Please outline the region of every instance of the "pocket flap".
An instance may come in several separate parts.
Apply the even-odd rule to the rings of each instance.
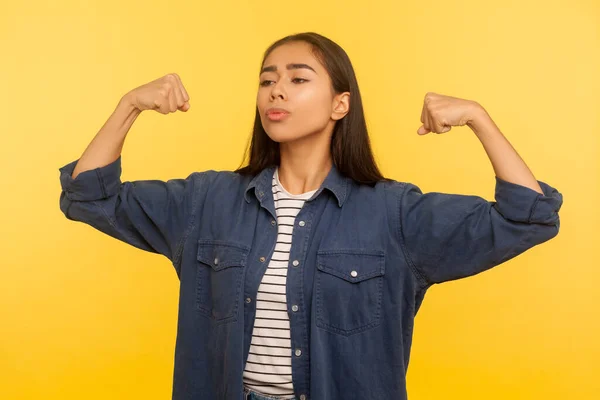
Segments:
[[[244,267],[246,264],[247,258],[250,248],[246,246],[236,243],[213,240],[199,240],[198,243],[197,260],[203,263],[210,265],[214,270],[218,271],[229,267],[236,266]]]
[[[317,268],[321,271],[331,274],[352,283],[357,283],[373,277],[384,275],[385,269],[385,256],[383,251],[366,251],[350,249],[346,250],[339,250],[319,250],[317,254]]]

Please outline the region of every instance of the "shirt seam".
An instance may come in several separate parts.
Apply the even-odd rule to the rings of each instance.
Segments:
[[[400,183],[403,187],[402,193],[400,194],[398,208],[397,207],[398,217],[398,222],[399,220],[398,228],[400,243],[404,256],[413,274],[421,285],[421,289],[429,285],[430,284],[426,278],[422,275],[414,263],[406,246],[402,226],[403,226],[402,215],[402,210],[401,201],[405,195],[408,185],[405,183]]]
[[[105,183],[101,173],[100,168],[96,168],[95,171],[99,182],[102,195],[102,198],[105,199],[107,198],[106,191]]]
[[[535,200],[528,217],[528,221],[526,222],[530,223],[533,219],[533,216],[538,203],[540,203],[539,202],[541,195],[538,194],[538,196],[536,196]]]
[[[173,264],[176,268],[180,268],[181,260],[181,255],[183,251],[184,244],[186,243],[189,236],[191,232],[195,227],[196,205],[197,200],[196,191],[196,183],[194,179],[191,179],[193,186],[191,192],[192,199],[191,200],[191,209],[189,221],[187,223],[187,227],[176,248],[175,253],[173,259]],[[201,174],[201,180],[205,177]]]

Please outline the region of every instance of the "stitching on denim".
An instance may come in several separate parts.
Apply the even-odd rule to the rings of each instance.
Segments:
[[[529,215],[527,223],[531,223],[533,216],[534,213],[538,203],[541,195],[538,195],[536,198]]]
[[[102,193],[102,198],[105,199],[107,198],[105,183],[100,171],[100,168],[96,168],[95,170],[100,184],[100,188]]]
[[[378,312],[374,313],[373,322],[355,328],[345,329],[325,322],[322,311],[324,307],[322,299],[321,280],[321,276],[318,271],[315,277],[315,283],[316,291],[315,295],[316,301],[316,316],[317,326],[321,328],[344,336],[348,336],[371,329],[381,324],[381,308],[383,293],[383,279],[385,267],[385,263],[384,252],[377,252],[381,253],[378,257],[381,264],[379,268],[380,272],[376,275],[369,276],[368,279],[379,277],[377,280],[377,291],[378,295],[376,308]],[[346,254],[344,251],[319,251],[317,255],[317,265],[320,266],[319,256],[330,254]],[[327,268],[323,269],[318,267],[319,270],[330,274]],[[361,253],[351,252],[347,254],[356,255]],[[335,274],[331,274],[342,279],[346,279]]]
[[[316,203],[305,203],[297,215],[296,218],[301,215],[304,220],[308,221],[305,226],[304,244],[301,254],[306,255],[307,253],[309,241],[312,229],[312,222],[315,214],[312,210],[317,207]],[[300,298],[301,304],[306,304],[304,294],[305,283],[304,279],[305,273],[300,273]],[[305,319],[306,313],[301,311],[299,318],[304,325],[307,326],[311,323]],[[310,374],[305,374],[304,388],[310,388]],[[302,336],[305,343],[309,343],[309,337],[308,339],[307,329],[303,329]],[[309,370],[310,365],[307,366],[306,356],[302,359],[305,369]],[[307,256],[305,256],[300,267],[302,269]],[[270,255],[271,257],[277,244],[275,243]],[[290,259],[291,257],[291,251],[290,253]]]

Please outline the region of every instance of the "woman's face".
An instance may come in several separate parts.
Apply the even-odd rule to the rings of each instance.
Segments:
[[[334,94],[328,73],[312,54],[310,44],[303,42],[292,42],[280,46],[273,50],[265,60],[259,78],[259,87],[257,97],[257,106],[263,127],[270,138],[278,143],[294,141],[315,134],[326,132],[332,132],[335,121],[343,117],[347,111],[347,99],[344,95],[344,100],[340,101],[341,95]],[[268,112],[272,108],[280,109],[284,112]]]

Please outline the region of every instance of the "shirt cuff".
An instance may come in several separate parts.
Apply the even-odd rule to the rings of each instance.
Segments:
[[[496,202],[494,206],[505,218],[515,221],[521,222],[546,224],[550,225],[558,223],[559,219],[558,212],[562,206],[563,200],[562,194],[556,189],[546,183],[541,181],[537,181],[541,188],[544,194],[542,194],[528,187],[506,181],[496,176],[496,183],[495,194]]]
[[[78,160],[73,161],[59,168],[60,173],[60,180],[62,189],[66,194],[67,198],[74,201],[90,201],[104,199],[118,193],[121,183],[120,177],[121,173],[121,155],[115,161],[105,166],[85,171],[79,173],[75,179],[71,177]]]

